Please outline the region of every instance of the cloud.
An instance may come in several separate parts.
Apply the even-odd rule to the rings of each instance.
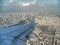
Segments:
[[[30,3],[22,3],[22,6],[30,6]]]
[[[37,0],[34,0],[35,3]]]
[[[59,2],[56,0],[54,0],[54,2]]]
[[[9,3],[11,3],[15,0],[9,0]]]
[[[35,0],[30,3],[35,4],[37,0]]]
[[[30,2],[24,2],[20,1],[18,4],[18,6],[27,6],[34,5],[35,4],[37,0],[34,0]]]
[[[35,2],[31,2],[31,4],[35,4]]]

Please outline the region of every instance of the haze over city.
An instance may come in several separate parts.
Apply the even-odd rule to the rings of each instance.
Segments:
[[[9,44],[16,45],[60,45],[60,0],[0,0],[0,38],[1,36],[0,41],[0,45],[6,45],[4,44],[11,45]],[[13,43],[10,43],[11,42]]]

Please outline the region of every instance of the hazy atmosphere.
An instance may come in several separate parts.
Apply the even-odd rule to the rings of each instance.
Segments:
[[[0,0],[0,45],[60,45],[60,0]]]

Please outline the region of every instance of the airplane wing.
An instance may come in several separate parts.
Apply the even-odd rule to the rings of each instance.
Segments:
[[[16,25],[16,26],[11,26],[12,27],[0,28],[0,45],[12,45],[13,44],[13,42],[17,42],[13,40],[20,39],[20,42],[21,42],[20,45],[23,45],[21,44],[22,42],[21,39],[26,40],[26,37],[30,32],[32,32],[33,29],[34,29],[35,23],[25,24],[25,25]],[[19,44],[19,43],[16,43]],[[19,42],[19,41],[18,42]],[[11,44],[12,43],[12,44]]]

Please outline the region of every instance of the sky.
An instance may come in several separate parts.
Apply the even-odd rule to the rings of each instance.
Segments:
[[[57,2],[57,0],[1,0],[5,3],[9,3],[16,2],[30,2],[34,1],[39,2]]]
[[[54,2],[58,2],[58,0],[0,0],[0,6],[2,4],[6,6],[13,3],[20,3],[18,2],[22,3],[24,3],[22,2],[29,4],[26,2],[30,2],[28,3],[33,2],[46,2],[50,3]],[[1,2],[2,2],[2,3],[1,4]]]
[[[37,1],[37,3],[40,2],[46,2],[51,3],[55,2],[55,3],[59,1],[60,1],[60,0],[0,0],[0,11],[2,6],[3,7],[6,8],[10,6],[10,8],[12,4],[13,6],[18,4],[20,7],[20,5],[23,6],[30,6],[30,4],[32,1],[34,5]],[[3,8],[2,7],[2,9],[3,9]]]

